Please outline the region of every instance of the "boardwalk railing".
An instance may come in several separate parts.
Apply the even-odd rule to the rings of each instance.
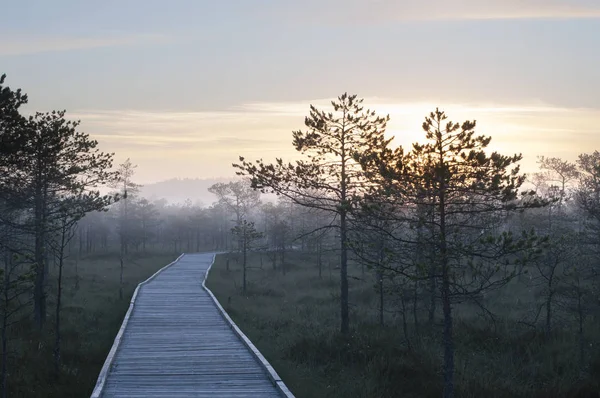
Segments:
[[[206,281],[215,259],[215,254],[206,253],[179,256],[175,261],[162,268],[136,287],[127,312],[100,373],[91,398],[122,396],[140,397],[151,396],[215,396],[223,397],[242,396],[273,396],[294,397],[270,364],[233,321],[207,286]],[[173,328],[170,322],[174,318],[186,325],[183,329]],[[179,267],[168,271],[151,285],[141,288],[178,263]],[[214,367],[215,361],[219,362],[221,366]],[[181,339],[188,345],[181,346]]]
[[[295,398],[294,396],[281,379],[275,370],[264,357],[245,334],[241,330],[235,323],[223,308],[218,300],[212,292],[206,285],[206,281],[215,259],[216,255],[215,255],[212,262],[206,272],[202,285],[214,302],[223,317],[229,324],[232,329],[239,337],[265,370],[271,380],[282,395],[282,396],[290,398]]]

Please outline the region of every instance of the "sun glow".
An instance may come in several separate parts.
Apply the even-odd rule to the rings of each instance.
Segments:
[[[103,150],[119,153],[125,153],[140,165],[140,179],[146,183],[172,177],[234,176],[231,165],[241,154],[250,159],[262,158],[269,160],[278,157],[295,160],[299,156],[291,145],[292,131],[304,128],[304,117],[309,113],[309,103],[324,111],[331,109],[329,98],[294,102],[245,104],[222,112],[149,112],[127,111],[83,111],[68,116],[82,120],[82,129],[100,141]],[[424,133],[421,127],[425,117],[438,107],[446,112],[449,120],[460,123],[466,120],[477,120],[476,133],[493,136],[490,149],[506,154],[523,153],[522,168],[527,171],[537,171],[536,160],[537,155],[554,156],[574,160],[578,154],[600,148],[600,133],[593,129],[600,123],[600,110],[558,108],[534,102],[520,105],[468,104],[436,104],[432,101],[413,103],[407,103],[381,98],[365,98],[364,106],[375,111],[380,115],[390,115],[387,131],[387,137],[394,137],[392,144],[409,148],[413,142],[424,142]]]

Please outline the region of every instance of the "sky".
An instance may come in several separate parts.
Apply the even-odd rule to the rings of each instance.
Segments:
[[[70,118],[81,120],[81,129],[99,141],[101,150],[114,153],[117,163],[129,158],[138,165],[136,179],[143,185],[173,177],[190,178],[233,177],[232,164],[241,154],[248,159],[296,158],[291,142],[293,130],[302,129],[311,103],[328,110],[330,100],[345,92],[363,97],[365,106],[392,117],[387,132],[395,137],[395,144],[407,145],[425,139],[420,127],[426,115],[439,106],[454,121],[477,120],[479,133],[493,136],[491,147],[505,154],[523,153],[522,170],[536,172],[536,156],[543,155],[575,160],[578,154],[600,149],[600,0],[286,0],[118,0],[91,1],[69,0],[19,0],[2,4],[3,21],[0,25],[0,73],[7,73],[6,83],[29,94],[28,112],[66,109]]]

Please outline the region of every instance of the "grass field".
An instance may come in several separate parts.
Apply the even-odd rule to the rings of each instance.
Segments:
[[[247,296],[241,294],[241,266],[234,260],[230,260],[230,272],[226,270],[226,255],[218,255],[207,284],[231,316],[269,361],[298,398],[331,397],[441,397],[441,330],[438,326],[428,327],[423,310],[418,315],[423,321],[417,331],[411,317],[407,325],[409,340],[405,338],[399,304],[386,297],[388,309],[383,327],[378,325],[377,298],[372,277],[367,273],[364,278],[358,265],[350,269],[351,334],[346,338],[339,334],[339,287],[337,270],[324,269],[323,280],[319,278],[315,260],[310,254],[294,252],[287,255],[287,274],[272,269],[268,260],[254,253],[250,257]],[[567,330],[548,338],[540,331],[517,324],[517,313],[531,309],[530,294],[522,291],[523,300],[515,300],[519,286],[509,286],[504,294],[490,298],[501,312],[494,329],[470,308],[457,308],[462,316],[455,321],[457,397],[597,397],[600,390],[600,335],[598,327],[588,327],[588,366],[583,371],[578,365],[577,336]]]
[[[65,265],[64,270],[62,318],[62,366],[59,378],[55,378],[53,368],[54,327],[56,276],[56,269],[51,269],[51,281],[49,289],[48,323],[45,328],[40,345],[38,336],[29,322],[23,322],[12,327],[9,345],[11,356],[9,363],[8,397],[50,397],[73,398],[89,397],[97,380],[98,375],[128,308],[130,299],[137,284],[146,279],[159,269],[175,259],[176,255],[164,254],[130,255],[126,264],[124,275],[125,288],[123,301],[119,299],[119,260],[116,253],[84,257],[78,263],[79,285],[76,289],[75,264],[71,261]]]

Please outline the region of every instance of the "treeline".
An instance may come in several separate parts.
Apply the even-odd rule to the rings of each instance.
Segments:
[[[283,198],[275,201],[261,200],[260,194],[252,189],[247,180],[237,180],[226,183],[217,183],[210,188],[216,195],[216,202],[208,206],[193,203],[190,198],[182,203],[168,203],[165,199],[150,200],[141,196],[129,189],[125,200],[122,195],[120,201],[101,212],[91,212],[79,221],[73,238],[67,248],[70,255],[81,256],[100,253],[120,252],[122,242],[124,254],[162,252],[175,253],[209,251],[238,251],[238,242],[231,230],[243,219],[251,219],[261,233],[261,239],[252,247],[270,252],[277,251],[278,255],[285,257],[285,250],[296,248],[300,250],[313,250],[318,244],[318,235],[310,233],[322,223],[315,211],[308,211]]]

